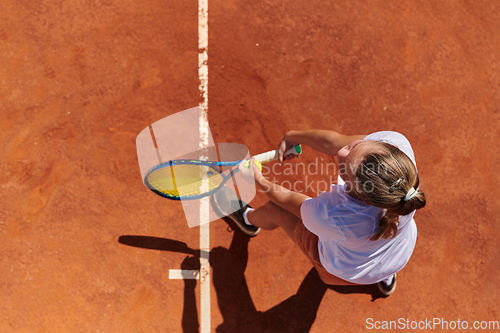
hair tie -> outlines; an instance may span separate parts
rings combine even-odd
[[[405,196],[404,199],[405,202],[410,200],[418,194],[418,190],[417,190],[412,187]]]

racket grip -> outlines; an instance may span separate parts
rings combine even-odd
[[[272,151],[271,151],[254,156],[255,160],[261,163],[265,163],[273,161],[278,159],[278,150],[274,150]],[[292,154],[297,156],[301,154],[302,150],[300,145],[296,145],[291,147],[284,153],[284,157]]]

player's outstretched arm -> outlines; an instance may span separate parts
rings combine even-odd
[[[328,130],[317,130],[295,131],[290,131],[286,133],[281,142],[279,148],[279,158],[282,163],[283,157],[283,152],[291,146],[298,144],[303,144],[328,155],[333,156],[337,155],[338,151],[345,146],[354,141],[363,139],[366,135],[352,135],[350,136],[341,134],[337,132]]]

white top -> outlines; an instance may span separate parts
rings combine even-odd
[[[324,268],[333,275],[350,282],[360,284],[374,284],[398,272],[405,266],[413,252],[416,243],[417,229],[413,218],[415,211],[405,216],[400,217],[397,236],[391,239],[382,238],[376,241],[369,241],[376,229],[378,221],[385,214],[383,209],[368,205],[351,197],[345,193],[346,185],[342,179],[338,176],[338,185],[332,185],[330,191],[321,193],[318,197],[304,201],[301,207],[302,220],[306,228],[319,237],[318,247],[320,260]],[[408,140],[400,133],[388,131],[372,133],[363,139],[377,141],[383,141],[397,146],[415,163],[414,153]]]

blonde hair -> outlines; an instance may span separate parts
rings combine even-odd
[[[382,151],[380,152],[373,152],[366,155],[355,173],[357,185],[355,191],[358,198],[370,205],[381,208],[386,209],[385,215],[380,220],[378,224],[378,228],[370,240],[375,241],[381,238],[393,238],[397,235],[399,222],[399,216],[409,214],[415,210],[425,207],[426,203],[425,195],[422,191],[418,190],[420,180],[415,166],[409,157],[399,149],[397,147],[384,142],[377,142]],[[410,199],[405,201],[405,196],[412,187],[419,192]]]

